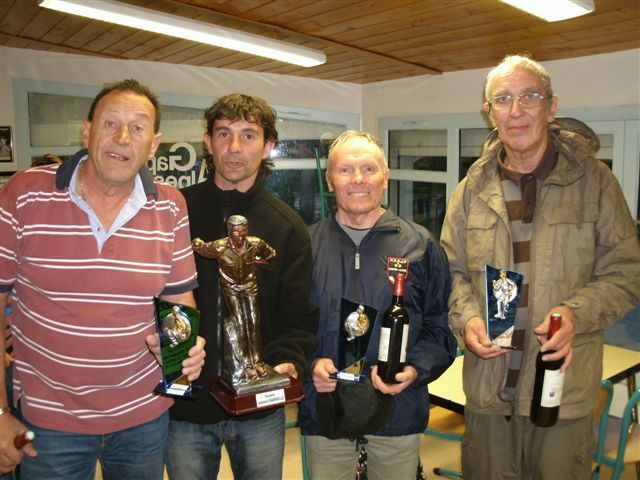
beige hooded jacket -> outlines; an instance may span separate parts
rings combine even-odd
[[[594,132],[577,119],[559,118],[549,125],[549,135],[558,153],[558,162],[539,190],[532,230],[529,311],[530,324],[526,334],[522,367],[513,404],[501,400],[499,394],[505,382],[509,355],[485,361],[466,349],[464,355],[463,382],[467,401],[466,408],[483,413],[529,415],[536,361],[539,344],[532,330],[555,305],[564,304],[573,309],[576,321],[576,335],[573,361],[566,373],[560,418],[577,418],[591,414],[596,403],[602,371],[602,347],[605,328],[619,319],[638,302],[640,295],[640,248],[635,225],[617,181],[608,167],[593,158],[600,144]],[[484,269],[487,264],[500,268],[514,268],[508,216],[498,175],[497,156],[502,144],[494,130],[487,139],[481,158],[470,167],[467,177],[455,189],[449,203],[441,238],[442,245],[448,255],[453,282],[450,300],[449,325],[462,344],[465,323],[473,316],[485,317]]]

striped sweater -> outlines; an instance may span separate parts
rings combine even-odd
[[[161,369],[145,344],[145,336],[155,332],[153,297],[162,294],[178,294],[192,289],[197,285],[189,235],[189,226],[184,199],[178,191],[166,185],[154,184],[146,167],[139,172],[147,195],[146,203],[137,214],[111,235],[99,252],[86,215],[69,197],[69,182],[73,171],[82,157],[78,156],[74,161],[58,166],[35,168],[17,173],[0,191],[0,293],[12,289],[14,350],[14,398],[19,399],[24,416],[30,422],[43,428],[89,434],[103,434],[128,428],[155,419],[170,406],[171,400],[150,393],[162,377]]]

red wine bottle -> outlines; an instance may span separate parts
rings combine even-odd
[[[541,356],[553,353],[553,351],[537,352],[535,380],[530,415],[531,422],[540,427],[549,427],[553,425],[557,422],[562,396],[564,373],[559,370],[565,358],[563,358],[553,361],[543,361]],[[547,338],[550,339],[560,327],[562,316],[558,313],[551,313],[549,327]]]
[[[385,312],[383,316],[380,337],[378,360],[378,374],[384,383],[391,384],[398,383],[395,378],[396,374],[403,371],[406,359],[406,352],[409,330],[409,317],[402,304],[403,302],[405,276],[399,273],[395,278],[392,304]]]

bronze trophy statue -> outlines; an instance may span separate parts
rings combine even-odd
[[[224,332],[225,344],[221,379],[217,378],[212,381],[210,392],[228,413],[235,414],[247,413],[263,408],[268,408],[299,399],[284,399],[285,395],[283,387],[289,387],[292,379],[276,372],[262,360],[261,353],[262,342],[256,264],[272,262],[278,253],[261,238],[248,235],[248,220],[240,215],[231,215],[227,222],[228,237],[208,242],[198,238],[192,241],[193,251],[204,257],[217,260],[220,283],[220,290],[226,306],[228,315],[224,318]],[[282,401],[277,401],[281,396],[277,393],[269,395],[266,391],[277,392],[282,391]],[[253,401],[255,392],[264,392],[255,396],[255,407]],[[242,400],[242,396],[251,398]],[[261,407],[260,402],[267,402]]]

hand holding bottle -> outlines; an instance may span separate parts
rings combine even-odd
[[[8,412],[0,414],[0,474],[9,472],[15,469],[22,461],[23,455],[27,455],[31,457],[37,456],[37,451],[31,442],[24,443],[20,440],[16,442],[26,430],[25,426]]]
[[[383,393],[393,395],[399,394],[401,392],[415,381],[418,376],[416,369],[410,365],[406,365],[403,370],[396,375],[396,381],[399,383],[392,384],[384,383],[377,373],[378,369],[377,365],[372,367],[371,372],[371,379],[374,387]]]
[[[550,352],[542,357],[544,361],[552,361],[565,358],[560,371],[565,371],[571,363],[573,356],[573,346],[575,339],[575,318],[571,309],[563,305],[552,308],[547,314],[543,322],[534,329],[534,333],[538,336],[538,340],[541,344],[541,353]],[[551,339],[548,338],[548,333],[550,316],[553,311],[562,314],[562,323],[560,329],[555,333]]]
[[[531,403],[530,416],[532,423],[540,427],[549,427],[555,425],[558,419],[562,400],[564,373],[561,367],[564,362],[563,358],[545,360],[545,357],[553,357],[556,352],[549,350],[546,356],[542,350],[537,353],[535,377]],[[562,328],[562,314],[558,312],[551,312],[548,326],[547,338],[549,343],[554,339],[557,332]]]

